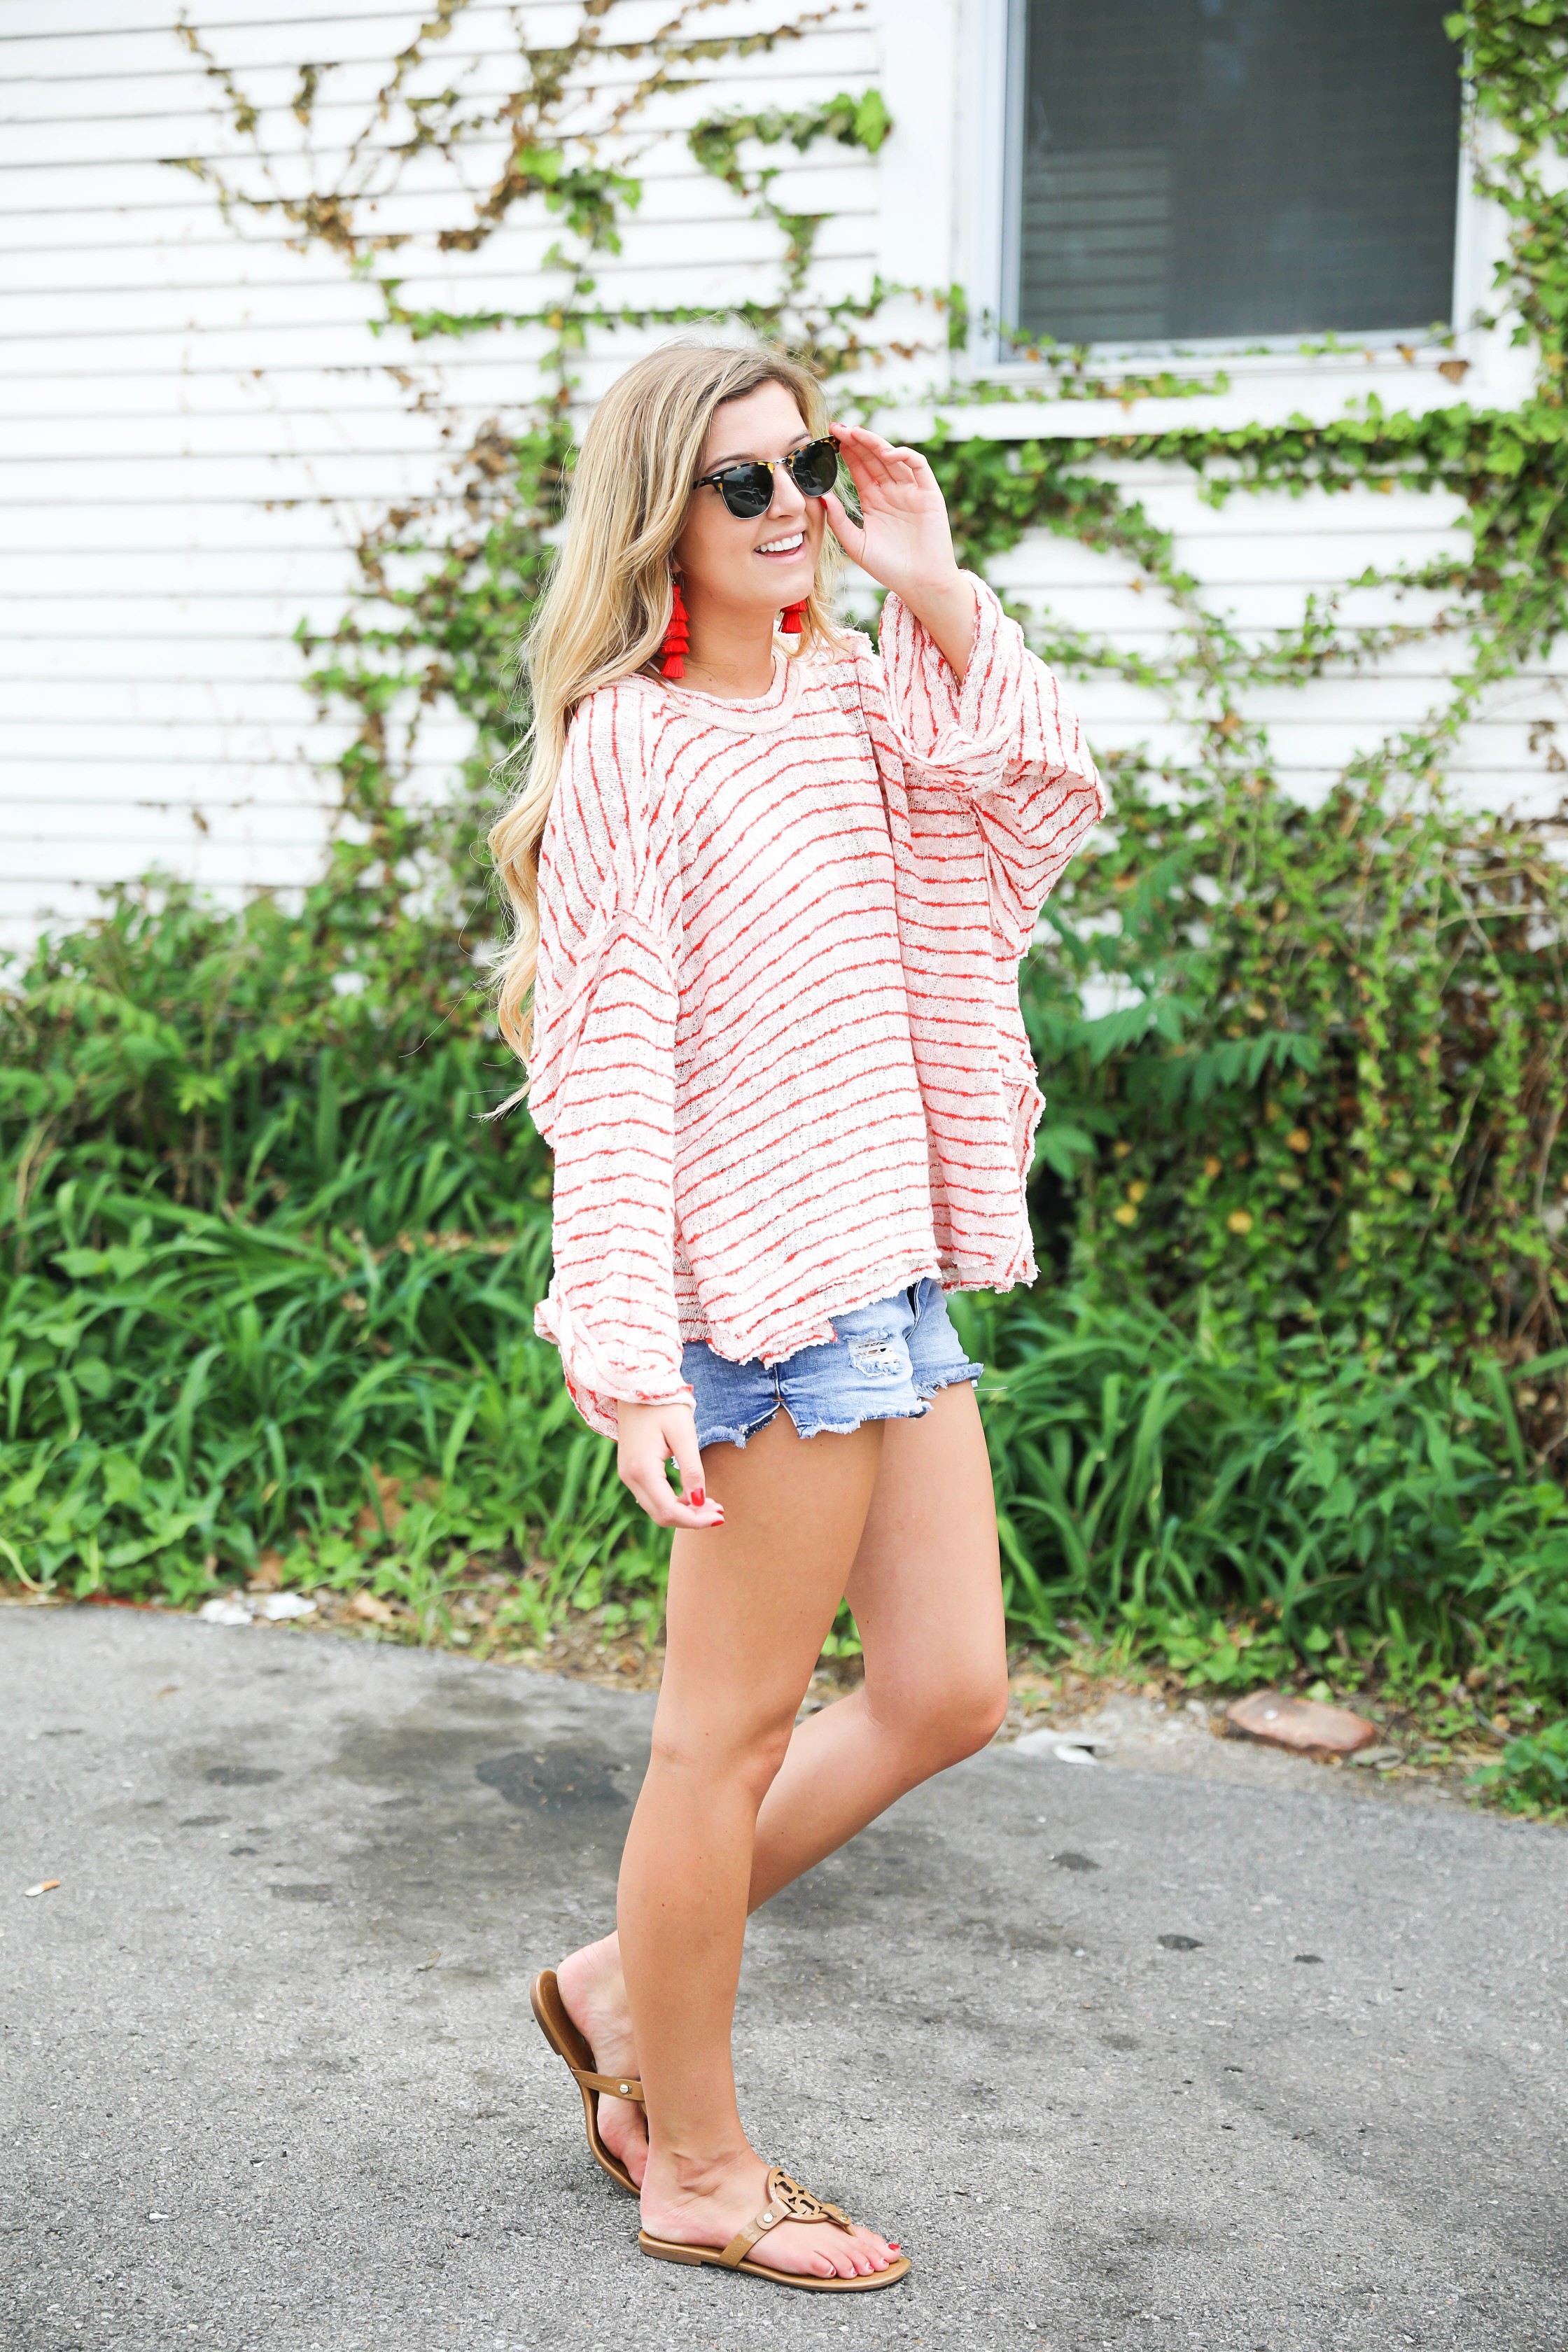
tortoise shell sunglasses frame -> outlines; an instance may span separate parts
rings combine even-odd
[[[693,488],[716,487],[731,515],[750,520],[764,513],[773,501],[774,467],[782,467],[804,498],[821,498],[835,487],[838,471],[838,443],[831,435],[813,441],[778,460],[749,460],[726,467],[698,479]]]

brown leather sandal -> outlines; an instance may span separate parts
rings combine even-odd
[[[534,2015],[550,2045],[567,2064],[583,2095],[587,2139],[592,2154],[608,2176],[635,2196],[638,2189],[623,2161],[605,2145],[598,2128],[597,2101],[600,2095],[613,2095],[643,2104],[645,2095],[640,2081],[603,2075],[593,2069],[593,2051],[569,2015],[561,1996],[556,1971],[546,1969],[531,1981],[530,1998]]]
[[[851,2277],[823,2277],[780,2271],[751,2258],[751,2250],[769,2231],[788,2221],[826,2223],[847,2231],[853,2226],[848,2216],[837,2207],[815,2196],[777,2166],[768,2172],[764,2208],[758,2217],[721,2250],[666,2241],[639,2231],[638,2243],[644,2254],[681,2264],[721,2266],[787,2287],[826,2292],[868,2291],[893,2285],[910,2273],[910,2261],[900,2254],[886,2270]]]

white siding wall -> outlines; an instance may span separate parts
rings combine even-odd
[[[1469,544],[1458,499],[1358,488],[1333,495],[1235,494],[1219,510],[1203,503],[1186,469],[1142,465],[1099,469],[1135,492],[1153,522],[1174,534],[1176,562],[1200,581],[1206,610],[1226,617],[1247,647],[1300,622],[1310,593],[1322,599],[1366,572],[1415,568],[1462,554]],[[1318,679],[1251,687],[1237,698],[1246,719],[1267,726],[1280,782],[1310,801],[1324,793],[1351,761],[1421,728],[1450,702],[1452,673],[1466,667],[1471,646],[1464,630],[1416,637],[1356,667],[1340,666]],[[1562,647],[1490,691],[1479,717],[1463,729],[1445,768],[1453,794],[1476,810],[1510,811],[1539,822],[1563,816],[1568,699]],[[994,583],[1022,603],[1155,659],[1167,653],[1181,620],[1134,564],[1044,533],[1032,533],[991,567]],[[1162,697],[1115,679],[1089,677],[1076,690],[1092,740],[1101,753],[1144,744],[1155,760],[1192,758],[1198,738]],[[1352,591],[1342,599],[1342,617],[1351,627],[1425,627],[1453,599],[1384,586]]]
[[[353,591],[354,541],[392,504],[435,496],[483,418],[514,419],[533,386],[540,338],[511,330],[457,343],[369,333],[379,300],[321,246],[296,253],[279,216],[241,210],[226,224],[210,190],[163,158],[220,157],[253,193],[265,184],[224,116],[220,93],[172,29],[176,0],[0,0],[0,278],[5,313],[0,372],[0,938],[89,909],[94,886],[160,865],[228,895],[300,882],[319,864],[335,798],[329,764],[347,730],[311,709],[295,629],[330,630]],[[647,193],[619,256],[596,273],[607,299],[723,306],[775,288],[778,238],[691,161],[683,127],[721,107],[805,104],[878,79],[900,125],[879,163],[832,143],[772,150],[784,202],[826,215],[814,278],[826,295],[864,288],[874,271],[944,282],[973,237],[956,153],[971,0],[907,0],[840,17],[775,52],[728,62],[641,121],[631,144]],[[1184,472],[1135,469],[1140,493],[1213,597],[1248,633],[1299,618],[1306,593],[1460,542],[1446,503],[1404,497],[1237,499],[1218,514],[1202,505]],[[283,188],[300,191],[370,120],[387,64],[428,11],[345,0],[314,15],[291,0],[197,0],[190,14],[218,57],[263,104],[262,134]],[[454,188],[488,186],[500,148],[417,157],[380,202],[374,226],[411,238],[394,261],[409,305],[533,307],[555,221],[522,206],[478,254],[437,256],[430,232],[461,216]],[[1314,793],[1352,756],[1425,715],[1462,647],[1437,640],[1404,648],[1365,672],[1254,696],[1292,783]],[[1552,727],[1568,744],[1568,703],[1545,667],[1502,690],[1462,744],[1457,769],[1469,796],[1547,815],[1562,797]],[[1129,565],[1037,533],[996,565],[997,583],[1079,626],[1155,648],[1171,621]],[[512,9],[473,0],[411,88],[503,90],[516,39]],[[1092,680],[1082,695],[1099,744],[1180,751],[1184,726],[1156,697]],[[460,723],[437,712],[425,725],[416,789],[437,791],[467,743]],[[336,64],[308,135],[289,110],[304,58]],[[541,0],[520,12],[531,41],[559,38],[579,14],[567,0]],[[582,371],[589,396],[635,345],[601,337]],[[780,21],[785,10],[729,0],[723,27]],[[650,30],[671,12],[629,0],[616,24]],[[1354,617],[1393,616],[1388,595],[1361,594]],[[370,142],[384,151],[408,126],[395,109]],[[609,66],[603,89],[641,68]]]
[[[331,630],[353,588],[355,540],[392,505],[435,495],[484,418],[514,419],[534,387],[542,334],[514,331],[417,344],[403,331],[371,335],[380,299],[320,245],[297,253],[279,216],[238,210],[226,224],[211,190],[161,158],[224,158],[245,188],[266,192],[203,68],[173,31],[175,0],[0,0],[0,278],[5,314],[0,372],[0,936],[22,937],[38,917],[86,912],[95,886],[159,865],[226,894],[300,881],[318,866],[336,796],[329,763],[349,730],[312,710],[295,629]],[[775,290],[779,237],[690,159],[683,126],[721,107],[802,107],[872,78],[876,33],[849,15],[773,53],[737,60],[640,120],[631,143],[645,200],[596,276],[607,301],[721,306]],[[290,0],[196,0],[190,16],[216,55],[265,109],[261,130],[289,194],[310,185],[303,134],[289,110],[301,59],[335,61],[310,134],[321,176],[370,119],[391,58],[431,11],[342,0],[314,15]],[[543,254],[561,228],[540,206],[521,206],[477,254],[437,255],[428,233],[466,217],[455,188],[489,189],[504,150],[497,140],[461,150],[456,169],[426,153],[376,207],[374,229],[412,236],[395,262],[409,306],[537,308]],[[802,159],[786,146],[780,194],[827,215],[816,282],[829,294],[865,285],[876,265],[878,179],[868,156],[822,142]],[[474,0],[410,89],[505,92],[517,49],[513,9]],[[468,740],[458,720],[437,714],[422,729],[420,783],[437,789]],[[531,43],[561,39],[581,15],[563,0],[521,11]],[[590,396],[635,341],[591,352],[582,373]],[[661,5],[618,9],[617,29],[647,30],[672,13]],[[734,22],[776,23],[789,12],[742,3]],[[642,69],[613,61],[597,77],[604,94]],[[384,148],[409,127],[395,110],[373,143]]]

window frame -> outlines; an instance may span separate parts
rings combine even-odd
[[[1493,266],[1506,249],[1506,219],[1476,188],[1470,142],[1489,127],[1474,125],[1468,104],[1455,165],[1458,174],[1451,328],[1445,335],[1407,338],[1399,331],[1333,338],[1333,349],[1307,349],[1316,337],[1252,335],[1243,346],[1224,338],[1177,343],[1105,343],[1088,346],[1097,371],[1202,380],[1224,373],[1231,391],[1137,400],[1121,428],[1168,429],[1182,421],[1195,429],[1299,412],[1329,422],[1356,395],[1375,393],[1387,407],[1407,410],[1460,404],[1514,404],[1526,394],[1533,372],[1530,354],[1510,347],[1511,318],[1489,329],[1476,323],[1493,291]],[[1026,0],[968,0],[962,10],[972,34],[961,45],[956,155],[956,274],[968,293],[975,323],[967,350],[954,355],[954,392],[963,383],[1024,392],[1052,385],[1054,371],[1003,349],[997,327],[1017,280],[1019,188],[1015,165],[1021,138]],[[1058,431],[1105,429],[1090,414],[1120,401],[1044,403]],[[1028,404],[1032,422],[1007,426],[1000,415],[984,428],[1008,437],[1046,428],[1041,404]],[[1437,373],[1443,362],[1467,362],[1458,384]]]

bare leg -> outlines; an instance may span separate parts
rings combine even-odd
[[[758,1811],[788,1748],[793,1721],[854,1560],[876,1480],[883,1432],[879,1424],[804,1444],[782,1415],[723,1467],[724,1528],[675,1535],[667,1613],[666,1660],[648,1767],[623,1854],[617,1903],[622,1960],[647,2106],[651,2147],[641,2191],[645,2225],[654,2233],[701,2245],[722,2245],[762,2208],[767,2165],[748,2145],[736,2105],[730,2046]],[[871,2234],[789,2223],[770,2233],[768,2260],[779,2268],[850,2276],[887,2266],[886,2242]]]
[[[1005,1626],[990,1465],[973,1388],[966,1381],[940,1391],[923,1420],[886,1423],[881,1466],[847,1591],[864,1648],[862,1687],[799,1725],[759,1817],[751,1895],[753,1909],[858,1833],[901,1794],[987,1744],[1003,1719],[1008,1697]]]
[[[863,1688],[797,1726],[757,1819],[748,1908],[753,1908],[864,1827],[901,1793],[987,1742],[1001,1719],[1006,1702],[1005,1648],[989,1464],[973,1390],[964,1382],[940,1392],[924,1419],[883,1423],[879,1468],[847,1587],[866,1652]],[[638,2061],[614,1936],[562,1963],[563,1995],[605,2070],[635,2070]],[[601,2129],[639,2180],[647,2154],[642,2113],[627,2103],[602,2101]],[[710,1486],[733,1517],[729,1468],[745,1456],[720,1446],[704,1457]]]

